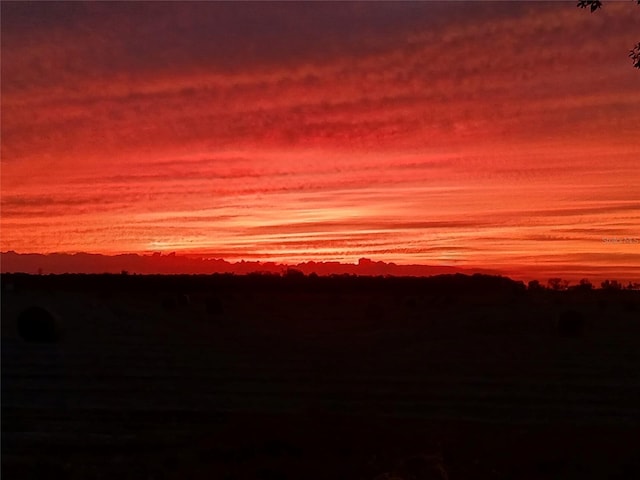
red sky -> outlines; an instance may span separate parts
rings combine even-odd
[[[377,261],[496,269],[520,278],[549,277],[640,280],[640,71],[632,67],[627,51],[640,40],[640,7],[633,2],[604,2],[604,9],[592,14],[570,2],[219,3],[215,2],[2,3],[2,41],[1,250],[25,253],[84,252],[103,254],[173,252],[219,258],[283,262],[326,261],[357,262],[362,256]]]

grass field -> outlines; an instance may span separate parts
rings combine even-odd
[[[613,479],[640,478],[640,312],[640,292],[540,293],[481,295],[419,291],[329,291],[309,288],[267,290],[239,285],[177,292],[173,289],[98,289],[57,284],[55,279],[4,289],[13,279],[3,275],[2,316],[2,473],[4,478],[383,479]],[[21,311],[36,304],[55,314],[63,336],[56,343],[29,343],[19,337],[15,323]],[[576,310],[585,321],[584,334],[573,337],[558,334],[557,317],[566,310]]]

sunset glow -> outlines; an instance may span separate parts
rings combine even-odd
[[[84,252],[104,254],[170,252],[230,260],[356,262],[362,257],[401,264],[451,265],[497,270],[521,279],[540,277],[640,280],[640,71],[631,67],[627,52],[640,38],[640,7],[630,2],[608,2],[595,14],[575,8],[575,2],[200,3],[22,3],[2,2],[2,173],[1,250],[25,253]]]

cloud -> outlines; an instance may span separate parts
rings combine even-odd
[[[616,220],[620,234],[632,235],[640,198],[631,190],[640,180],[636,162],[640,154],[635,127],[640,121],[637,73],[628,64],[626,49],[636,41],[640,17],[633,5],[612,4],[597,15],[586,15],[570,4],[410,2],[324,3],[54,3],[2,4],[2,204],[3,248],[25,250],[145,251],[155,244],[177,249],[233,252],[239,257],[358,258],[369,251],[379,259],[409,262],[431,256],[464,262],[505,262],[512,258],[535,257],[541,243],[581,249]]]
[[[41,53],[35,44],[21,41],[30,31],[8,31],[8,48],[5,106],[7,116],[38,127],[37,131],[8,126],[6,144],[21,143],[32,148],[63,147],[67,152],[102,149],[109,155],[118,148],[144,148],[150,141],[159,145],[236,145],[240,139],[246,145],[327,145],[339,148],[348,143],[361,147],[413,144],[428,129],[432,142],[468,135],[474,138],[488,134],[522,134],[530,127],[543,128],[539,120],[551,108],[563,112],[567,125],[583,118],[589,97],[601,97],[596,106],[615,104],[619,110],[639,95],[629,79],[619,75],[605,94],[594,91],[589,81],[579,80],[587,65],[575,56],[576,39],[602,59],[613,48],[615,40],[594,39],[607,30],[601,24],[590,36],[584,33],[585,17],[570,9],[543,9],[538,13],[527,13],[520,7],[502,7],[507,17],[478,17],[471,24],[458,10],[442,6],[376,5],[369,7],[313,5],[284,10],[265,5],[237,7],[200,4],[176,11],[167,3],[149,9],[122,7],[83,7],[87,22],[77,21],[66,29],[50,27],[57,41],[42,41],[40,48],[58,51]],[[589,113],[594,131],[611,118],[592,108]],[[240,64],[231,69],[218,69],[217,56],[234,56]],[[123,64],[112,64],[94,53],[102,50],[118,49],[112,57]],[[153,60],[166,54],[182,58],[183,65]],[[342,48],[319,48],[310,38],[315,36]],[[217,37],[233,29],[237,42],[221,42]],[[380,19],[390,15],[400,22],[380,29]],[[258,45],[278,52],[270,56],[249,47]],[[24,76],[48,79],[46,85],[24,80]],[[90,142],[83,150],[81,145],[98,135],[101,142]],[[571,109],[561,107],[567,96],[572,103]],[[296,55],[288,48],[301,48],[304,54]],[[10,90],[14,76],[19,89]],[[110,69],[89,73],[108,64]],[[180,42],[173,49],[164,42]],[[63,20],[70,15],[61,7]],[[465,9],[483,10],[473,4]],[[547,36],[544,45],[536,39]],[[60,57],[62,65],[50,59]],[[479,55],[478,42],[485,51]],[[79,42],[86,51],[77,51]]]

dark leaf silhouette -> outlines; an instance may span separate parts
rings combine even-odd
[[[602,0],[579,0],[576,6],[584,9],[589,8],[592,13],[601,8],[602,8]],[[634,68],[640,69],[640,43],[639,43],[630,51],[629,56],[632,60]],[[640,4],[640,0],[635,0],[638,6]]]
[[[635,45],[633,49],[629,51],[629,56],[632,60],[633,64],[634,67],[640,69],[640,41],[639,43]]]
[[[593,12],[602,7],[602,2],[599,0],[579,0],[577,4],[578,7],[583,8],[590,8],[590,11]]]

